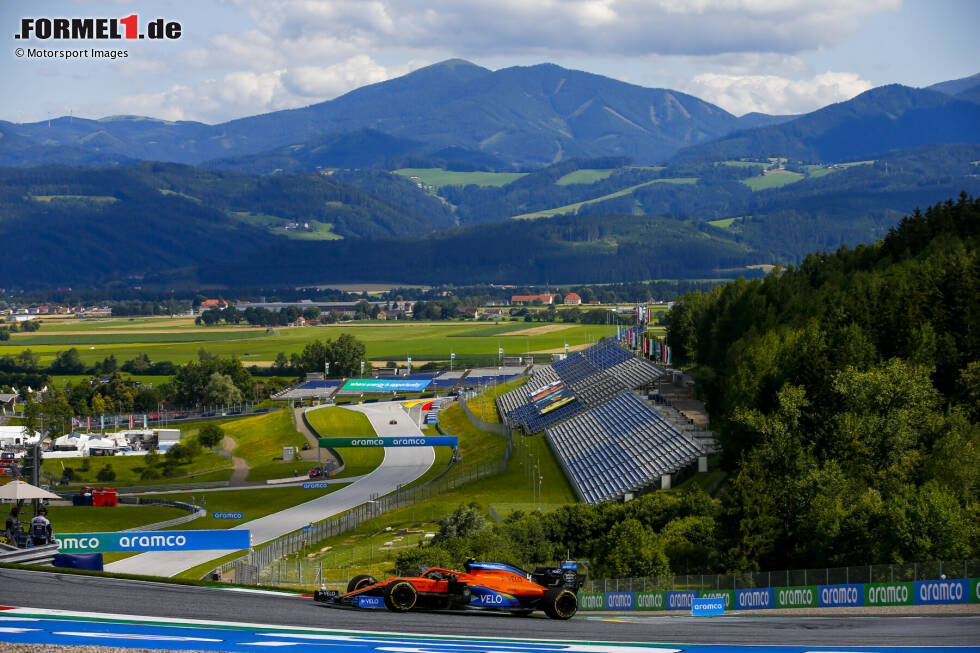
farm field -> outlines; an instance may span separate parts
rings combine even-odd
[[[67,325],[54,324],[42,327],[42,331],[23,335],[17,334],[0,347],[0,355],[15,355],[27,348],[41,356],[40,366],[50,364],[57,352],[76,347],[83,363],[91,365],[113,354],[120,364],[142,352],[147,354],[152,362],[169,361],[178,364],[197,359],[200,348],[223,357],[238,356],[245,365],[271,363],[280,351],[286,354],[300,353],[306,344],[317,339],[336,338],[343,333],[348,333],[365,343],[367,359],[378,361],[405,361],[409,355],[416,361],[449,360],[450,350],[458,355],[495,355],[500,346],[508,356],[550,350],[569,345],[589,344],[615,332],[615,328],[604,325],[559,325],[567,328],[547,331],[530,331],[535,324],[508,322],[456,322],[434,323],[397,322],[360,322],[316,327],[280,328],[277,335],[255,328],[194,327],[175,320],[174,329],[165,329],[168,317],[151,322],[134,322],[126,329],[118,319],[113,327],[93,322],[70,325],[73,329],[61,329]]]
[[[453,171],[436,168],[406,168],[393,171],[408,178],[418,177],[418,181],[430,186],[438,187],[454,185],[503,186],[523,177],[526,173],[480,172],[481,171],[467,172]]]
[[[565,175],[554,182],[561,186],[576,184],[590,184],[607,178],[617,170],[611,169],[579,169]]]
[[[801,180],[806,176],[799,173],[787,171],[781,171],[757,176],[742,180],[740,181],[754,191],[778,188]]]

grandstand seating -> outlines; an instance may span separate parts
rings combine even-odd
[[[656,483],[662,475],[674,473],[694,463],[704,450],[665,421],[647,404],[630,392],[625,392],[615,398],[546,430],[546,438],[580,498],[590,503],[619,498],[629,492],[635,492]]]
[[[611,340],[604,340],[581,352],[576,352],[550,365],[537,369],[523,386],[501,396],[497,399],[498,407],[506,422],[513,428],[520,428],[528,435],[557,423],[556,419],[564,419],[589,408],[594,408],[632,388],[643,386],[658,378],[662,374],[656,366],[628,352]],[[565,381],[577,400],[545,415],[538,415],[530,400],[530,391],[558,380]]]

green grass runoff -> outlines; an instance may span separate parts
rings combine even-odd
[[[140,505],[121,505],[111,508],[84,506],[65,506],[53,505],[48,507],[48,516],[52,524],[52,530],[56,533],[114,532],[169,520],[188,515],[187,511],[168,506]],[[27,521],[26,517],[31,511],[26,507],[22,515],[22,521]]]
[[[675,178],[661,178],[634,185],[603,196],[555,208],[515,216],[511,219],[529,219],[548,218],[553,216],[577,211],[582,206],[630,194],[639,188],[658,183],[679,184],[695,184],[699,179],[695,177],[677,177]]]
[[[395,173],[420,182],[430,186],[438,187],[454,185],[503,186],[523,177],[527,173],[475,172],[466,172],[452,171],[436,168],[405,168],[396,170]]]
[[[344,485],[334,485],[326,489],[305,489],[295,486],[242,490],[200,491],[188,491],[170,494],[153,495],[153,498],[181,501],[190,501],[192,496],[194,501],[206,509],[206,515],[193,521],[174,527],[177,530],[225,529],[301,504],[340,489]],[[212,512],[243,512],[243,520],[213,519]]]
[[[328,406],[306,412],[307,419],[319,437],[339,437],[372,436],[377,435],[365,414],[340,407]],[[344,468],[336,477],[341,478],[356,476],[368,473],[378,467],[384,459],[384,449],[376,447],[366,448],[345,447],[334,449],[343,460]]]

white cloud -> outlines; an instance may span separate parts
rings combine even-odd
[[[357,87],[393,78],[449,53],[479,61],[484,58],[533,57],[541,61],[560,59],[686,57],[699,69],[715,74],[699,76],[688,90],[713,93],[724,106],[733,108],[803,106],[806,82],[777,83],[781,78],[811,75],[798,55],[804,52],[832,46],[854,32],[862,18],[899,7],[899,0],[586,0],[229,0],[252,19],[253,27],[239,32],[213,34],[204,44],[165,54],[148,53],[131,62],[148,70],[161,61],[169,72],[153,73],[153,85],[137,85],[131,95],[104,102],[110,113],[137,112],[161,117],[217,121],[279,109],[297,107],[332,98]],[[843,94],[854,87],[855,79],[811,85],[820,94],[808,102],[813,106],[829,95],[835,82]]]
[[[718,105],[737,116],[756,111],[771,114],[794,114],[808,112],[829,104],[847,100],[871,88],[873,84],[852,72],[828,72],[806,79],[794,80],[772,75],[742,75],[707,73],[695,77],[685,91]]]
[[[371,0],[276,0],[259,3],[237,0],[264,33],[273,34],[283,49],[313,37],[362,46],[430,49],[437,46],[456,52],[478,56],[528,52],[537,49],[578,53],[639,55],[660,54],[708,55],[729,52],[771,52],[794,53],[836,43],[855,30],[863,17],[899,7],[902,0],[662,0]]]
[[[387,68],[378,64],[366,56],[357,56],[330,66],[300,66],[263,72],[239,71],[229,73],[219,78],[208,78],[192,85],[177,84],[161,92],[134,94],[113,99],[105,106],[86,107],[93,115],[122,114],[146,115],[169,120],[193,120],[205,122],[220,122],[230,118],[304,106],[335,97],[355,88],[399,76],[424,65],[429,62],[412,61],[402,66]]]

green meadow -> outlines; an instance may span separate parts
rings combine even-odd
[[[393,171],[408,178],[417,177],[417,181],[431,186],[438,187],[454,185],[503,186],[523,177],[526,173],[480,172],[465,172],[453,171],[435,168],[406,168]]]
[[[53,360],[57,352],[76,347],[84,363],[91,365],[113,354],[120,364],[143,351],[153,362],[170,361],[178,364],[197,359],[199,350],[203,348],[212,354],[224,357],[237,356],[245,365],[271,363],[280,351],[288,355],[301,352],[308,343],[349,333],[364,343],[367,349],[366,358],[376,361],[405,361],[410,356],[417,365],[429,360],[447,361],[452,351],[458,357],[468,355],[495,355],[500,347],[505,355],[540,354],[561,350],[566,343],[572,347],[590,344],[613,333],[615,328],[603,325],[521,323],[459,322],[421,323],[413,322],[358,322],[316,327],[280,328],[271,334],[262,329],[187,326],[182,324],[173,329],[153,328],[146,321],[126,329],[116,320],[116,329],[95,323],[78,324],[69,330],[60,325],[43,326],[42,331],[24,335],[16,334],[0,347],[0,355],[15,355],[28,348],[41,356],[40,365],[45,366]]]
[[[674,184],[695,184],[699,179],[695,177],[679,177],[675,178],[662,178],[649,181],[622,189],[618,191],[599,197],[555,208],[515,216],[511,219],[527,219],[548,218],[556,215],[575,212],[582,206],[630,194],[637,189],[646,186],[659,183]]]

